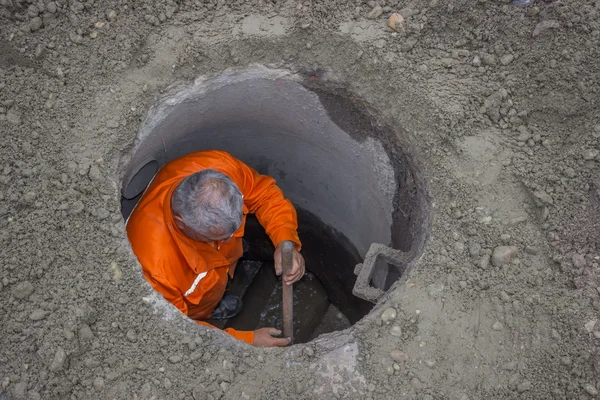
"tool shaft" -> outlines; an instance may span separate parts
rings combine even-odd
[[[283,279],[292,268],[293,264],[293,257],[294,243],[285,241],[282,246],[282,291],[283,295],[282,297],[283,303],[283,336],[290,338],[292,344],[293,342],[293,285],[286,285]]]

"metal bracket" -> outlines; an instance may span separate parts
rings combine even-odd
[[[377,260],[381,259],[386,262],[397,267],[405,266],[412,258],[412,253],[394,249],[379,243],[373,243],[370,247],[366,255],[363,263],[355,265],[354,274],[358,276],[352,291],[353,295],[368,301],[375,303],[386,293],[382,290],[369,285],[373,274]]]

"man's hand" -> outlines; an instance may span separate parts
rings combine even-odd
[[[282,278],[284,283],[287,285],[290,285],[299,280],[304,276],[305,272],[305,262],[303,257],[294,246],[293,253],[293,262],[292,269]],[[282,247],[283,242],[276,247],[274,255],[274,263],[276,275],[278,276],[282,274]]]
[[[255,335],[253,345],[260,347],[284,347],[290,344],[290,338],[277,338],[273,336],[279,336],[282,332],[274,328],[261,328],[254,331]]]

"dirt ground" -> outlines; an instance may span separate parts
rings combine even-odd
[[[0,308],[0,391],[7,399],[459,399],[587,399],[600,397],[600,88],[600,0],[534,0],[527,8],[498,0],[361,1],[193,0],[46,1],[0,0]],[[128,247],[119,210],[119,164],[122,150],[134,139],[148,109],[169,86],[255,63],[302,71],[320,71],[325,78],[342,82],[363,98],[411,144],[427,176],[435,207],[429,245],[420,261],[372,313],[350,329],[322,336],[311,343],[283,349],[257,349],[188,322],[158,301],[140,275],[138,263]],[[405,17],[397,34],[386,25],[393,11]]]

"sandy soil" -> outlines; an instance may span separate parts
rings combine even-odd
[[[597,399],[600,388],[600,119],[600,2],[585,0],[536,0],[524,8],[500,0],[352,1],[205,0],[201,1],[41,1],[0,0],[0,273],[0,392],[10,399],[332,399],[506,399]],[[435,206],[431,238],[423,258],[371,314],[350,329],[321,337],[312,343],[284,349],[256,349],[187,322],[152,295],[127,244],[119,211],[119,165],[121,152],[134,138],[147,111],[168,87],[253,62],[304,71],[320,68],[326,78],[346,83],[407,138],[427,174]],[[397,11],[405,17],[399,34],[387,27],[387,17]]]

